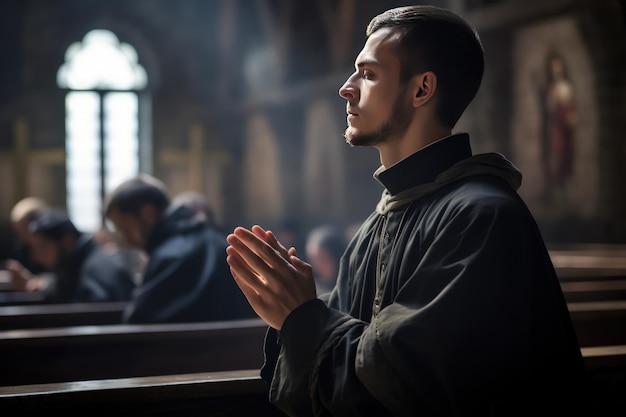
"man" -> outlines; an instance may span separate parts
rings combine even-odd
[[[31,251],[34,260],[55,273],[54,278],[48,286],[42,289],[45,293],[45,301],[52,303],[91,302],[112,302],[129,300],[134,286],[131,273],[118,255],[103,248],[89,234],[78,231],[63,209],[51,208],[44,211],[29,224]]]
[[[557,415],[584,414],[584,401],[589,395],[580,349],[555,272],[536,223],[516,191],[522,176],[501,154],[472,155],[468,135],[451,131],[480,86],[484,63],[482,46],[475,31],[460,17],[444,9],[424,5],[391,9],[374,18],[367,27],[367,41],[356,59],[355,70],[338,92],[347,102],[346,142],[353,146],[372,146],[378,149],[382,165],[374,176],[386,188],[375,211],[366,219],[344,253],[335,289],[326,298],[317,300],[311,266],[297,258],[295,248],[285,249],[270,232],[256,226],[250,230],[239,227],[228,238],[227,258],[234,278],[260,317],[269,324],[262,377],[270,383],[270,400],[291,416],[329,415],[346,416],[502,416],[535,415],[539,410]]]
[[[47,208],[47,203],[41,198],[30,196],[19,200],[13,207],[10,214],[11,226],[15,234],[16,240],[15,249],[13,254],[6,262],[6,268],[10,271],[12,279],[12,289],[16,291],[36,291],[43,288],[53,278],[53,274],[46,270],[43,266],[38,264],[33,260],[30,243],[31,235],[29,228],[29,223],[37,218],[41,212]]]
[[[124,314],[123,321],[130,323],[192,322],[238,319],[257,317],[247,301],[231,278],[225,258],[226,238],[206,221],[205,217],[186,204],[171,204],[168,191],[164,184],[156,178],[145,174],[141,174],[119,185],[109,196],[105,209],[106,215],[129,245],[145,251],[148,258],[141,284],[135,289],[131,303]]]
[[[320,225],[310,230],[306,237],[305,246],[305,255],[314,272],[317,293],[322,294],[332,290],[336,281],[340,260],[346,246],[344,236],[334,225]]]

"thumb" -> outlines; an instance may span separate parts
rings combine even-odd
[[[293,254],[291,257],[290,255],[290,261],[293,266],[300,272],[302,273],[309,274],[312,269],[311,265],[305,262]]]

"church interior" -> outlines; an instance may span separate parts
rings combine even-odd
[[[80,230],[94,233],[107,225],[102,212],[106,196],[119,183],[143,171],[164,181],[172,195],[190,191],[204,194],[223,230],[258,224],[273,230],[290,229],[300,237],[316,225],[332,223],[349,232],[373,211],[384,188],[371,176],[381,164],[376,149],[348,146],[344,140],[345,102],[337,91],[353,70],[354,60],[366,39],[365,26],[374,15],[408,1],[390,0],[0,0],[0,176],[0,261],[11,256],[16,237],[9,218],[13,206],[24,197],[36,197],[65,210]],[[478,29],[487,60],[481,89],[453,131],[469,133],[473,153],[498,152],[508,157],[524,175],[519,193],[534,216],[558,268],[575,278],[587,261],[607,274],[626,275],[626,179],[626,0],[433,0],[413,2],[451,8]],[[589,334],[625,333],[626,285],[621,280],[607,298],[619,299],[619,330],[587,322]],[[616,391],[625,387],[626,349],[620,355],[621,383],[606,395],[626,408]],[[264,393],[256,381],[245,381],[245,394],[257,402]],[[207,337],[208,328],[187,330],[193,343]],[[0,398],[12,397],[12,405],[24,405],[10,388],[0,389]],[[186,383],[184,377],[166,391],[173,399]],[[132,393],[144,407],[157,397]],[[164,367],[144,373],[149,377],[174,372]],[[263,338],[258,327],[245,327],[252,337]],[[568,256],[577,251],[599,255],[594,258]],[[581,284],[574,279],[567,283],[575,293]],[[224,329],[208,338],[231,337]],[[175,371],[182,374],[198,368],[179,367]],[[179,341],[175,349],[193,349]],[[243,383],[239,374],[229,376]]]
[[[351,149],[344,143],[345,105],[337,90],[351,72],[370,17],[399,1],[255,1],[145,0],[132,1],[4,1],[1,5],[3,63],[0,75],[0,168],[3,192],[0,198],[1,251],[6,253],[11,234],[8,219],[12,206],[23,197],[34,196],[69,210],[72,219],[89,231],[99,226],[103,195],[119,181],[137,172],[147,172],[163,180],[173,194],[191,190],[205,194],[224,228],[257,223],[273,227],[297,227],[301,232],[326,221],[348,227],[367,216],[383,190],[371,176],[380,163],[374,149]],[[626,95],[626,42],[623,5],[617,1],[588,1],[442,0],[425,3],[449,7],[463,15],[479,31],[485,49],[486,70],[480,91],[454,130],[470,132],[474,152],[502,152],[524,173],[520,192],[536,218],[549,245],[626,243],[626,194],[623,187],[626,151],[622,126]],[[547,106],[554,59],[559,62],[564,104],[560,120],[552,120]],[[102,140],[104,152],[96,151]],[[561,139],[567,146],[553,145]]]

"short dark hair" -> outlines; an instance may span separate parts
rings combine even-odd
[[[114,209],[126,214],[140,215],[141,208],[145,205],[152,205],[160,211],[164,211],[170,205],[170,196],[165,184],[156,178],[147,174],[140,174],[135,177],[125,181],[116,187],[107,198],[104,211],[107,216]]]
[[[28,226],[30,233],[40,233],[46,237],[56,241],[60,241],[64,235],[70,234],[77,237],[80,233],[68,216],[65,210],[58,208],[48,208],[40,211],[38,216],[29,222]]]
[[[437,112],[441,123],[445,126],[451,128],[455,125],[479,89],[484,71],[484,54],[482,44],[475,29],[462,18],[449,10],[433,6],[419,5],[394,8],[386,11],[373,18],[365,30],[368,37],[379,29],[387,27],[399,28],[400,37],[398,48],[398,55],[401,65],[400,82],[408,82],[414,75],[433,70],[437,77],[439,100]]]

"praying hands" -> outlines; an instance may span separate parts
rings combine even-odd
[[[249,230],[239,226],[226,238],[230,246],[226,249],[228,262],[232,274],[236,282],[257,314],[271,327],[280,330],[287,316],[300,305],[306,302],[317,298],[316,289],[311,266],[297,257],[295,248],[287,249],[279,242],[271,231],[266,231],[259,226],[254,226]]]

